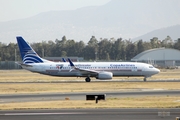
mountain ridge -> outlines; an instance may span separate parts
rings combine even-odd
[[[180,0],[135,0],[137,1],[131,0],[126,1],[122,0],[111,0],[110,2],[104,5],[100,6],[90,6],[81,8],[74,10],[52,11],[44,12],[28,18],[10,21],[4,22],[0,22],[0,37],[1,41],[6,42],[15,42],[15,37],[21,35],[30,42],[36,41],[49,40],[61,39],[61,37],[65,35],[69,39],[73,39],[77,41],[82,40],[86,42],[90,39],[93,34],[97,39],[102,38],[125,38],[123,39],[136,38],[142,35],[154,30],[180,24],[180,6]]]
[[[164,39],[168,36],[170,36],[172,40],[178,40],[176,39],[180,38],[180,33],[179,35],[180,28],[180,24],[178,25],[176,25],[168,27],[157,29],[147,33],[138,37],[132,39],[132,41],[142,40],[141,39],[144,41],[150,41],[150,39],[152,39],[154,37],[158,37],[159,40],[163,40]]]

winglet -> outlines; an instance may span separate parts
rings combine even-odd
[[[75,66],[69,58],[68,59],[68,60],[70,64],[71,68],[69,72],[70,72],[76,68]]]
[[[66,62],[65,58],[62,58],[62,61],[65,62]]]
[[[71,60],[68,58],[68,60],[70,64],[71,67],[75,67]]]

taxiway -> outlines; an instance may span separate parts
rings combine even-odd
[[[180,109],[58,109],[56,110],[25,110],[5,111],[0,111],[0,120],[171,120],[169,119],[174,120],[176,119],[176,117],[180,116]]]

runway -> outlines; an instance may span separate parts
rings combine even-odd
[[[23,119],[30,120],[85,120],[118,120],[153,120],[151,119],[158,120],[168,120],[173,119],[175,120],[176,117],[180,117],[180,109],[170,109],[166,108],[168,109],[67,109],[45,110],[23,110],[1,111],[0,109],[0,120],[25,120]],[[0,104],[7,103],[23,102],[40,101],[62,100],[63,100],[68,97],[69,99],[74,100],[85,100],[87,94],[106,94],[106,98],[111,98],[118,97],[116,98],[125,97],[130,97],[151,96],[180,96],[180,90],[173,90],[153,89],[134,89],[130,91],[115,91],[93,92],[65,93],[51,93],[29,94],[0,94]],[[4,84],[9,84],[7,83],[1,83]]]
[[[4,111],[0,111],[0,120],[175,120],[176,117],[180,117],[180,109],[59,109],[57,110],[26,110]]]
[[[0,104],[4,103],[21,102],[38,101],[42,101],[59,100],[65,100],[67,97],[72,100],[84,100],[86,99],[86,95],[95,94],[106,94],[106,98],[110,98],[119,97],[117,98],[124,97],[131,97],[148,96],[169,96],[173,95],[180,96],[180,90],[158,90],[140,89],[134,89],[133,91],[125,92],[115,92],[111,91],[99,92],[92,92],[74,93],[50,93],[32,94],[11,94],[5,95],[1,94],[0,97]]]

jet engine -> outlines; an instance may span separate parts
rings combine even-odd
[[[104,80],[108,79],[112,79],[113,75],[111,72],[100,72],[96,78],[97,79]]]

